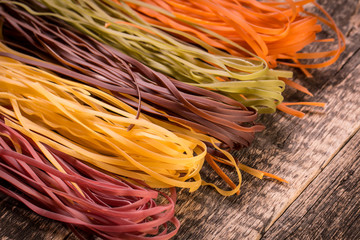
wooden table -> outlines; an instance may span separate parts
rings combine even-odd
[[[258,136],[256,142],[249,148],[234,154],[245,164],[281,176],[288,180],[290,184],[283,184],[269,179],[259,180],[244,173],[240,196],[223,197],[207,186],[194,193],[180,191],[176,215],[183,224],[175,239],[360,239],[360,172],[360,29],[360,1],[332,0],[318,1],[334,18],[347,38],[347,49],[335,64],[326,68],[312,71],[314,79],[305,79],[304,75],[297,71],[295,81],[300,82],[313,93],[313,98],[288,88],[286,95],[288,101],[319,101],[328,103],[324,110],[307,107],[301,107],[307,114],[303,120],[280,113],[272,115],[263,115],[260,120],[268,128]],[[75,239],[74,235],[60,223],[43,218],[31,212],[23,205],[5,196],[0,194],[0,239],[62,239]],[[213,179],[217,176],[206,168],[203,173],[206,179]]]

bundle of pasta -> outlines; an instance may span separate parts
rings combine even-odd
[[[63,27],[62,23],[53,18],[46,18],[29,14],[25,10],[14,5],[1,4],[0,13],[5,21],[3,25],[3,42],[22,51],[32,53],[45,61],[43,61],[12,51],[15,55],[28,59],[27,63],[55,71],[96,87],[100,89],[105,89],[122,101],[141,111],[158,118],[166,118],[178,123],[187,125],[197,131],[208,134],[222,142],[222,147],[237,148],[250,145],[254,138],[254,133],[262,130],[263,126],[254,123],[258,115],[254,109],[248,108],[234,100],[208,90],[189,85],[169,78],[162,74],[154,71],[132,58],[116,50],[74,30],[69,26]],[[82,74],[80,75],[49,63],[50,62],[56,63]]]
[[[206,43],[184,32],[168,28],[164,29],[155,27],[141,19],[135,11],[125,4],[117,4],[109,0],[40,0],[38,1],[27,1],[23,4],[17,1],[13,1],[25,8],[33,14],[50,15],[64,20],[83,32],[92,37],[108,44],[137,59],[152,68],[175,78],[193,85],[218,91],[256,109],[260,112],[274,112],[278,104],[282,102],[283,98],[281,94],[284,88],[284,83],[278,77],[291,77],[292,73],[287,71],[269,70],[265,61],[252,54],[245,49],[235,44],[234,46],[247,52],[255,58],[251,60],[233,56]],[[181,35],[192,40],[197,46],[185,42],[165,32],[164,30]],[[40,2],[54,12],[44,9]],[[32,10],[30,6],[37,11]]]
[[[83,161],[93,166],[114,174],[143,181],[152,187],[176,187],[188,188],[192,191],[196,190],[201,184],[201,178],[199,172],[203,164],[206,153],[206,145],[195,136],[201,134],[191,133],[189,129],[177,127],[173,132],[151,122],[144,115],[136,116],[136,110],[105,92],[83,84],[67,80],[45,71],[21,63],[11,58],[2,56],[0,60],[0,113],[8,119],[7,124],[33,140],[40,150],[44,151],[45,145]],[[53,161],[55,168],[62,169],[56,161]],[[3,52],[0,54],[11,56]]]
[[[20,201],[40,215],[65,223],[82,239],[86,239],[84,231],[88,234],[96,235],[104,239],[152,239],[151,235],[156,239],[168,239],[175,235],[180,225],[178,220],[174,217],[175,193],[174,189],[172,198],[162,194],[169,203],[161,205],[157,205],[158,192],[140,187],[124,180],[111,177],[86,165],[77,159],[56,150],[43,143],[37,143],[4,124],[14,121],[0,116],[0,180],[1,178],[0,191]],[[173,230],[169,230],[170,225]]]
[[[157,116],[169,118],[170,122],[166,123],[152,117],[148,117],[151,121],[172,130],[185,132],[189,135],[201,140],[212,146],[216,141],[210,137],[190,131],[170,123],[177,123],[186,124],[198,131],[206,133],[224,142],[221,146],[248,146],[254,137],[253,131],[261,130],[263,126],[255,125],[249,121],[256,118],[256,114],[252,111],[248,111],[240,103],[217,94],[171,80],[162,75],[147,68],[135,60],[90,38],[63,28],[59,25],[55,25],[48,23],[51,19],[43,19],[32,15],[8,5],[5,11],[0,8],[0,13],[5,17],[3,41],[22,50],[31,52],[45,59],[62,63],[66,66],[73,68],[77,73],[12,50],[2,45],[3,51],[0,55],[8,56],[26,63],[58,72],[83,82],[96,86],[100,89],[107,89],[118,98],[134,106],[138,104],[141,110]],[[249,168],[235,161],[229,153],[218,148],[217,154],[222,153],[228,160],[221,159],[208,155],[205,159],[213,168],[233,189],[232,191],[224,191],[211,184],[223,195],[230,195],[240,188],[241,178],[238,168],[248,172],[257,177],[261,178],[265,175],[276,178],[281,181],[283,180],[267,173]],[[218,161],[234,167],[238,175],[238,185],[235,185],[216,163]],[[137,80],[133,81],[126,75],[130,73]],[[109,65],[113,66],[108,73],[101,69],[109,69]],[[166,108],[166,114],[156,108]],[[151,105],[144,104],[144,100],[148,101]],[[84,51],[82,47],[86,47],[90,51]],[[141,101],[135,101],[138,95]],[[153,99],[160,99],[160,104]],[[16,44],[14,40],[18,41],[22,45]],[[214,148],[210,148],[211,152],[214,153]],[[104,64],[104,59],[109,64]],[[92,53],[90,58],[88,52]],[[232,126],[230,129],[226,124]],[[42,43],[38,47],[37,43]]]
[[[226,40],[231,40],[266,60],[273,69],[278,63],[301,68],[308,76],[312,76],[305,68],[318,68],[327,66],[335,62],[345,48],[344,37],[329,14],[314,0],[307,0],[295,1],[291,0],[279,1],[238,0],[234,1],[222,0],[191,0],[187,1],[175,0],[112,0],[122,5],[126,3],[140,14],[143,20],[159,28],[168,27],[183,31],[199,38],[212,46],[226,51],[237,56],[250,56]],[[333,30],[337,38],[337,42],[332,51],[301,53],[300,51],[310,44],[318,42],[325,44],[332,43],[334,39],[316,40],[317,33],[322,32],[322,27],[318,22],[322,22]],[[321,17],[307,11],[311,5],[320,10],[326,18]],[[319,60],[314,63],[300,63],[304,59]],[[292,85],[306,92],[306,89],[294,84]],[[285,59],[292,60],[293,63],[282,61]],[[219,38],[219,35],[225,38]]]
[[[37,143],[44,143],[55,149],[77,158],[95,167],[100,168],[110,173],[143,181],[152,187],[168,188],[174,186],[186,188],[193,192],[201,185],[209,185],[215,188],[221,195],[228,196],[239,192],[242,180],[240,169],[260,179],[266,176],[282,181],[286,181],[277,176],[251,168],[236,161],[229,152],[218,147],[221,142],[210,136],[200,133],[185,125],[179,125],[170,121],[165,121],[141,114],[131,107],[108,93],[80,83],[61,78],[49,72],[22,63],[28,63],[49,69],[55,69],[63,75],[76,76],[80,79],[92,80],[91,78],[53,64],[48,65],[31,57],[12,50],[0,43],[0,84],[0,113],[5,115],[9,119],[8,124],[32,139]],[[224,181],[230,186],[233,190],[224,190],[212,183],[202,181],[199,173],[205,159]],[[216,161],[233,167],[237,176],[237,185],[221,170]],[[211,144],[212,148],[207,147],[204,142]]]
[[[133,0],[111,0],[119,4],[120,9],[132,8],[142,20],[149,24],[154,28],[161,29],[184,41],[197,45],[200,40],[213,47],[222,50],[235,56],[244,57],[248,59],[253,59],[255,54],[264,59],[270,68],[276,68],[278,64],[300,68],[308,77],[312,76],[307,69],[325,67],[334,63],[345,49],[345,38],[331,17],[315,0],[293,1],[272,1],[242,0],[238,1],[216,0],[192,0],[188,1],[170,0],[147,0],[143,1]],[[326,103],[318,102],[281,102],[275,107],[284,112],[301,118],[305,116],[303,112],[290,108],[293,105],[306,105],[324,107]],[[322,30],[320,22],[332,29],[336,37],[336,45],[333,38],[323,39],[316,39],[317,35]],[[313,97],[311,92],[303,86],[287,78],[279,78],[288,85]],[[321,44],[331,50],[320,52],[300,52],[309,44]],[[313,4],[325,17],[308,12],[303,8],[308,4]],[[186,35],[190,34],[192,38]]]

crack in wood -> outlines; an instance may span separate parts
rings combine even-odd
[[[291,205],[281,217],[263,234],[261,239],[272,239],[276,235],[278,239],[297,239],[301,236],[309,234],[302,228],[307,225],[309,221],[316,221],[309,219],[315,214],[320,214],[319,209],[319,203],[326,201],[323,205],[328,208],[339,209],[344,208],[344,207],[341,201],[332,203],[333,205],[326,204],[327,199],[334,198],[334,193],[336,193],[336,198],[347,199],[346,193],[346,189],[342,189],[347,185],[348,182],[355,181],[355,187],[357,180],[352,180],[357,169],[353,169],[350,167],[354,164],[359,164],[359,159],[355,159],[353,164],[349,159],[349,162],[344,169],[339,170],[335,178],[326,184],[330,186],[334,185],[336,187],[328,190],[330,191],[324,191],[319,194],[315,198],[310,195],[312,191],[316,191],[318,184],[314,182],[328,181],[322,179],[327,174],[323,174],[322,178],[317,178],[312,181],[310,190],[310,184],[302,193]],[[341,150],[341,151],[336,154],[329,165],[329,169],[325,168],[324,171],[329,171],[331,172],[335,165],[336,168],[340,159],[351,150],[355,153],[354,158],[356,158],[356,153],[359,158],[360,154],[359,148],[354,147],[353,143],[360,145],[359,141],[360,139],[360,126],[349,139]],[[297,213],[301,208],[305,208],[306,205],[306,212],[291,225],[291,230],[289,230],[283,226],[286,221],[290,221],[294,218],[293,215]],[[351,226],[359,226],[359,222],[355,222],[359,219],[360,214],[351,221],[354,224],[346,223],[349,229],[342,233],[343,236],[349,236],[354,233],[350,231]],[[323,231],[322,226],[329,224],[326,219],[322,222],[318,220],[318,225],[314,231],[319,234]],[[335,211],[335,215],[339,217],[331,221],[342,221],[343,212]],[[303,203],[304,199],[306,202],[306,196],[310,197],[312,204]],[[333,229],[334,235],[342,229]],[[357,238],[345,238],[348,239],[359,239]],[[354,191],[353,189],[349,189],[349,191]],[[354,234],[360,234],[360,231]],[[360,213],[359,208],[357,211]],[[358,189],[359,194],[360,196],[360,192]]]
[[[337,156],[347,145],[353,138],[356,134],[360,132],[360,124],[357,130],[345,141],[343,145],[336,150],[331,158],[323,165],[312,179],[310,179],[309,183],[308,181],[302,190],[298,192],[298,194],[289,205],[285,208],[281,215],[280,215],[275,219],[269,219],[269,225],[267,225],[261,233],[258,239],[261,239],[262,237],[281,217],[301,196],[307,189],[316,179],[324,170]]]
[[[359,1],[355,9],[355,11],[353,15],[351,17],[349,23],[349,29],[345,35],[347,37],[349,37],[354,34],[351,33],[354,31],[358,32],[358,31],[360,27],[360,12],[359,14],[360,8],[360,1]]]
[[[338,69],[334,75],[336,78],[341,71],[342,73],[342,71],[347,64],[352,63],[353,57],[359,52],[360,48],[360,47],[356,49],[342,64],[339,69],[339,71]]]

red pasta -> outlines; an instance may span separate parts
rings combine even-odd
[[[109,176],[85,164],[70,156],[46,146],[46,150],[51,154],[62,167],[63,171],[57,170],[33,142],[16,131],[5,125],[4,120],[0,120],[0,178],[6,181],[5,185],[0,185],[0,191],[20,201],[32,210],[38,214],[68,224],[79,235],[76,229],[96,235],[104,239],[168,239],[175,235],[180,225],[179,221],[174,217],[175,189],[171,189],[172,197],[160,193],[169,203],[158,206],[157,201],[159,192],[138,186],[127,181]]]

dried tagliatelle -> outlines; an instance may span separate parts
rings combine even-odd
[[[218,91],[256,109],[260,112],[274,112],[278,104],[282,102],[283,98],[281,94],[285,84],[279,77],[292,77],[292,72],[268,69],[266,62],[234,43],[236,47],[255,57],[251,60],[233,56],[221,50],[217,49],[187,33],[169,28],[164,30],[172,33],[181,35],[182,37],[191,39],[197,46],[185,42],[158,28],[152,26],[140,18],[135,11],[125,4],[120,5],[108,0],[39,0],[42,4],[46,5],[53,13],[46,9],[42,9],[43,5],[38,4],[34,1],[26,1],[26,5],[15,1],[33,14],[50,15],[66,21],[81,31],[130,55],[154,69],[180,80],[194,85]],[[30,10],[30,6],[35,10]]]
[[[271,67],[275,67],[278,63],[300,68],[309,76],[312,76],[305,68],[318,68],[328,66],[336,61],[345,47],[344,37],[329,14],[314,0],[305,0],[295,1],[291,0],[279,1],[236,0],[232,1],[224,0],[190,0],[186,1],[176,0],[112,0],[124,7],[124,2],[138,12],[141,18],[152,25],[163,29],[167,27],[186,32],[201,39],[210,45],[238,56],[247,56],[245,52],[233,46],[226,38],[244,47],[250,51],[267,60]],[[327,44],[335,39],[316,39],[317,33],[322,31],[319,21],[329,26],[335,33],[337,37],[337,47],[331,51],[303,53],[298,52],[311,43],[318,42]],[[313,6],[325,14],[325,19],[306,10]],[[306,64],[299,61],[303,59],[320,59],[321,63]],[[283,59],[290,59],[295,63],[284,62]],[[190,42],[190,39],[183,39]],[[219,35],[226,39],[221,39]]]
[[[167,204],[160,205],[156,203],[159,193],[153,190],[143,188],[121,179],[116,179],[88,166],[77,159],[56,150],[43,143],[40,145],[4,124],[4,118],[0,115],[0,180],[1,178],[0,191],[21,202],[38,214],[67,224],[81,239],[85,239],[88,234],[95,235],[104,239],[169,239],[175,235],[180,225],[179,221],[174,217],[175,195],[176,190],[172,189],[172,198],[162,193],[163,198],[167,200]],[[56,163],[60,168],[56,168],[48,162]],[[5,118],[5,122],[13,121]]]
[[[39,17],[32,16],[21,10],[9,6],[4,10],[0,10],[5,19],[3,37],[3,42],[48,60],[57,62],[73,69],[79,73],[74,72],[56,65],[44,62],[24,54],[14,51],[3,46],[4,51],[13,53],[8,56],[29,64],[57,72],[75,79],[107,90],[119,99],[128,103],[134,107],[138,106],[142,111],[160,117],[167,117],[171,122],[166,124],[154,118],[150,120],[172,130],[182,129],[171,124],[172,121],[190,126],[195,130],[206,133],[216,138],[222,142],[221,146],[230,148],[248,146],[254,137],[253,131],[260,131],[264,127],[251,123],[256,117],[255,111],[249,111],[238,102],[214,93],[171,80],[163,75],[151,70],[135,60],[86,36],[65,29],[60,26],[49,23],[50,19],[46,21]],[[219,159],[209,155],[205,158],[214,169],[234,190],[230,191],[224,191],[218,188],[217,189],[221,194],[228,195],[235,193],[239,188],[241,181],[236,186],[213,161]],[[235,167],[239,177],[238,167],[260,178],[267,174],[241,165],[237,165],[230,154],[226,156]],[[205,142],[211,147],[214,143],[212,139],[200,134],[194,134],[190,131],[187,133]],[[32,39],[38,39],[34,43]],[[88,50],[84,52],[84,46]],[[224,150],[219,149],[218,153]],[[147,101],[150,105],[143,102]]]
[[[228,196],[239,192],[241,181],[240,169],[260,178],[267,176],[283,181],[279,178],[270,174],[250,168],[236,162],[230,153],[218,147],[219,142],[212,137],[195,131],[189,127],[177,125],[170,121],[166,122],[141,114],[137,114],[136,110],[109,94],[86,85],[58,77],[48,72],[23,64],[17,60],[33,63],[30,57],[21,57],[9,52],[15,52],[0,43],[0,87],[0,112],[7,117],[6,124],[32,139],[43,151],[43,144],[70,155],[95,167],[100,168],[112,174],[143,181],[152,187],[168,188],[174,186],[186,188],[193,192],[201,185],[210,185],[223,195]],[[199,173],[206,155],[206,160],[223,179],[228,183],[232,190],[224,190],[213,184],[202,181]],[[234,184],[216,164],[212,164],[213,159],[224,163],[225,158],[225,164],[233,166],[237,175],[238,183]],[[63,70],[63,74],[71,76],[80,76],[81,74],[65,69],[53,64],[59,70]],[[211,150],[213,156],[207,153],[207,148],[204,142],[210,143],[217,151]],[[51,161],[54,166],[61,169],[57,161]],[[214,157],[220,154],[222,158]]]
[[[185,41],[196,44],[192,38],[185,37],[178,31],[187,33],[199,39],[216,48],[221,49],[235,56],[248,57],[254,57],[236,45],[241,46],[266,60],[271,68],[275,68],[279,64],[300,68],[307,76],[312,77],[307,68],[319,68],[329,66],[337,60],[345,48],[345,41],[344,37],[329,14],[314,0],[291,1],[268,1],[246,0],[231,1],[223,0],[191,0],[187,1],[175,0],[113,0],[123,9],[130,7],[136,11],[142,19],[155,28],[163,29]],[[277,105],[277,109],[298,117],[303,117],[304,113],[287,107],[291,105],[308,105],[324,107],[325,103],[311,102],[300,102],[298,103],[281,103]],[[337,39],[334,45],[334,39],[317,39],[318,33],[323,30],[319,22],[321,22],[332,30]],[[289,79],[281,78],[287,85],[312,96],[308,89]],[[307,45],[321,44],[329,50],[319,52],[301,52]],[[311,7],[320,11],[325,17],[306,11]],[[206,86],[211,88],[211,84]],[[229,88],[234,87],[229,84]],[[213,87],[218,86],[216,83]]]
[[[254,138],[254,133],[262,130],[263,126],[254,123],[257,117],[256,111],[243,105],[235,100],[208,90],[193,86],[171,79],[160,73],[154,71],[134,59],[75,30],[69,26],[63,27],[63,23],[56,19],[31,15],[23,9],[9,4],[3,4],[0,13],[4,19],[2,41],[17,50],[37,56],[44,61],[13,51],[13,53],[20,57],[29,64],[52,70],[77,80],[104,90],[142,112],[161,119],[167,118],[174,122],[188,126],[199,132],[205,133],[222,142],[222,147],[231,149],[249,146]],[[73,70],[73,72],[50,63],[52,62]]]
[[[135,110],[126,104],[104,92],[80,83],[63,79],[45,71],[26,65],[8,57],[0,57],[0,113],[6,117],[6,124],[32,139],[41,151],[45,145],[72,156],[89,164],[114,174],[143,181],[152,187],[170,187],[174,186],[196,190],[201,184],[201,178],[199,172],[203,164],[206,153],[206,147],[204,143],[194,136],[201,134],[197,133],[186,134],[191,130],[176,128],[173,132],[147,120],[146,116],[141,115],[137,118]],[[62,166],[49,154],[44,154],[57,169],[61,170]],[[3,51],[1,55],[7,55]]]

